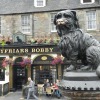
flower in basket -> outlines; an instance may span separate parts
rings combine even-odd
[[[31,65],[31,59],[29,58],[24,58],[22,62],[20,62],[21,66],[24,67],[25,66],[26,67],[30,67]]]
[[[7,66],[9,63],[9,59],[5,58],[2,60],[2,66],[3,68],[7,67]]]
[[[55,57],[51,63],[53,65],[59,64],[63,64],[63,61],[61,56],[59,55],[56,56],[58,57]]]

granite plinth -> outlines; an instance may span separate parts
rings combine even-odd
[[[100,100],[100,91],[73,91],[75,90],[71,91],[65,90],[64,89],[60,89],[60,90],[63,95],[68,97],[72,99],[73,100]]]
[[[64,79],[60,82],[59,87],[63,95],[68,97],[72,99],[73,100],[100,100],[100,78],[97,76],[95,71],[91,71],[89,72],[87,71],[83,72],[79,71],[81,72],[74,71],[70,71],[72,72],[65,72],[63,78]]]

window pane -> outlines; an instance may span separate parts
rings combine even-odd
[[[87,15],[87,28],[90,29],[96,29],[96,12],[94,11],[88,11],[86,15]]]
[[[5,70],[2,65],[2,63],[5,58],[6,57],[0,57],[0,81],[4,81],[5,79]]]
[[[43,6],[43,0],[37,0],[37,6]]]
[[[83,0],[83,3],[87,3],[93,1],[91,0]]]
[[[51,33],[52,31],[56,32],[56,27],[53,22],[54,21],[54,17],[56,13],[52,13],[51,16]]]
[[[22,31],[25,32],[30,32],[30,15],[22,15],[21,17],[22,27]]]

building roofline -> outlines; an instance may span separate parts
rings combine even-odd
[[[16,13],[10,13],[0,14],[1,15],[14,15],[21,14],[25,14],[28,13],[26,14],[33,13],[40,13],[51,12],[55,12],[63,10],[68,10],[66,9],[60,9],[58,10],[54,10],[42,11],[36,11],[28,12]]]

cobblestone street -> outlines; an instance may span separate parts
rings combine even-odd
[[[4,96],[2,96],[1,95],[0,100],[27,100],[22,97],[22,92],[20,91],[16,91],[18,92],[11,92]],[[62,97],[59,99],[55,97],[46,97],[45,95],[41,95],[37,97],[39,97],[39,100],[71,100],[66,97]],[[34,99],[29,99],[32,100],[36,100]]]

